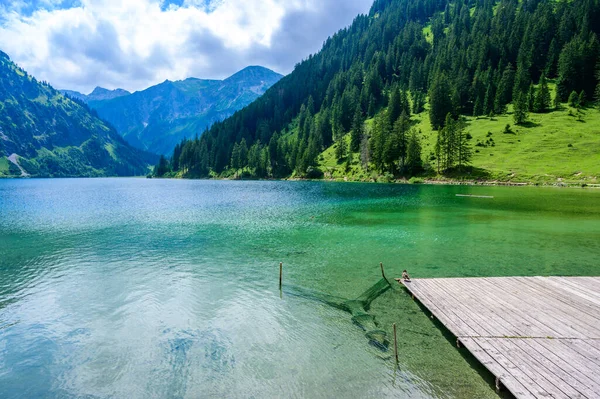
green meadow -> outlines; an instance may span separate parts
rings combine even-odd
[[[587,107],[578,110],[563,104],[561,109],[546,113],[530,113],[528,122],[523,125],[514,125],[511,105],[507,114],[490,117],[466,117],[467,126],[466,131],[472,137],[470,141],[473,154],[470,168],[462,174],[442,175],[437,173],[437,166],[435,158],[435,146],[438,132],[431,128],[427,110],[412,117],[415,128],[421,131],[420,135],[423,163],[430,165],[422,177],[428,180],[474,180],[542,184],[600,184],[600,109],[593,107]],[[354,154],[350,166],[345,162],[339,163],[335,158],[335,144],[319,155],[319,164],[325,173],[326,178],[368,181],[392,181],[392,176],[383,176],[373,170],[367,172],[361,167],[359,153]],[[373,120],[366,120],[367,133],[370,129]],[[348,134],[346,138],[348,144],[350,139]]]

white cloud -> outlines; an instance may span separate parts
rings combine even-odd
[[[176,80],[193,76],[203,78],[223,78],[248,65],[262,65],[287,74],[298,61],[319,50],[324,40],[340,28],[348,25],[357,14],[367,12],[372,0],[232,0],[185,0],[182,6],[165,5],[163,0],[81,0],[79,5],[73,8],[57,9],[58,0],[47,0],[29,15],[21,12],[22,7],[0,8],[0,48],[21,66],[39,79],[48,81],[56,87],[73,89],[88,92],[97,85],[109,88],[142,89],[167,79]]]

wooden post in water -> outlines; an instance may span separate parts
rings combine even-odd
[[[397,334],[396,323],[393,323],[394,341],[394,347],[396,363],[400,362],[399,361],[398,356],[397,337]]]
[[[381,272],[382,272],[382,276],[385,280],[384,268],[383,264],[384,263],[380,262]]]
[[[280,262],[279,269],[279,287],[281,290],[282,286],[282,268],[283,264],[284,263]]]

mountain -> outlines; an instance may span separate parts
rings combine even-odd
[[[93,99],[89,95],[87,101],[90,107],[96,110],[101,117],[111,123],[124,138],[134,146],[152,152],[165,154],[171,152],[176,144],[184,138],[194,138],[215,122],[225,119],[257,98],[283,76],[268,69],[252,65],[224,80],[204,80],[193,78],[174,82],[168,81],[141,91],[111,99]]]
[[[600,113],[592,107],[594,100],[600,100],[600,2],[596,0],[570,1],[534,0],[376,0],[368,15],[359,15],[349,27],[338,32],[326,41],[321,51],[298,64],[293,72],[282,79],[257,100],[228,119],[216,124],[198,139],[180,143],[172,154],[169,165],[163,164],[161,170],[173,175],[188,177],[205,177],[210,175],[268,177],[307,176],[353,177],[367,180],[405,178],[416,175],[431,178],[471,178],[514,180],[600,182],[600,138],[597,134]]]
[[[13,63],[7,55],[0,51],[0,176],[70,177],[75,176],[116,176],[143,175],[147,173],[149,163],[156,161],[157,157],[143,152],[130,146],[113,128],[99,118],[84,104],[68,98],[44,82],[40,82]]]
[[[109,90],[101,87],[96,87],[90,94],[86,95],[76,91],[68,90],[58,90],[62,93],[70,97],[78,99],[87,103],[94,101],[110,100],[116,98],[132,94],[126,90],[122,89]]]

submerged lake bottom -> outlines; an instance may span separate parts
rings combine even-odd
[[[406,268],[413,278],[499,276],[600,275],[600,191],[576,189],[397,185],[311,182],[251,182],[124,179],[32,180],[0,180],[0,398],[93,398],[302,397],[497,398],[492,377],[463,349],[456,349],[448,332],[398,285],[377,297],[367,310],[378,328],[391,337],[393,322],[398,327],[399,363],[393,358],[393,345],[386,349],[373,344],[350,314],[320,299],[327,297],[345,301],[355,299],[381,279],[380,261],[388,277],[399,277]],[[283,289],[279,291],[279,262],[283,262]]]

